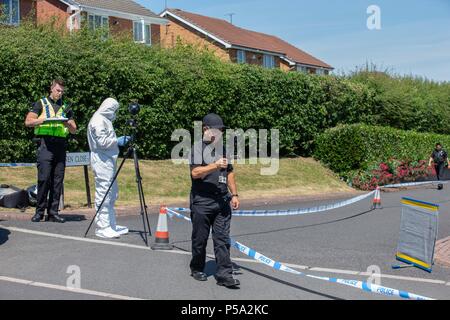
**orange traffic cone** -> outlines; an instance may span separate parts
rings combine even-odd
[[[155,236],[155,241],[151,247],[152,250],[172,250],[174,246],[169,243],[169,234],[167,220],[167,210],[165,206],[161,206],[159,216],[157,228]]]
[[[374,209],[381,208],[381,195],[380,188],[377,186],[373,200],[373,204],[372,208]]]

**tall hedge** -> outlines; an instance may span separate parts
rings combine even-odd
[[[375,93],[374,101],[377,112],[373,120],[377,125],[388,126],[405,130],[415,130],[421,132],[432,132],[444,134],[450,134],[450,82],[435,82],[427,79],[411,76],[399,76],[387,71],[381,72],[377,71],[376,66],[371,68],[367,67],[359,70],[348,78],[357,83],[363,84]]]
[[[340,173],[345,173],[352,170],[365,169],[370,165],[391,159],[392,158],[409,161],[428,160],[433,149],[436,143],[440,142],[450,153],[450,136],[428,133],[421,133],[414,131],[408,131],[396,129],[388,127],[374,126],[359,124],[352,125],[343,125],[333,128],[327,130],[316,138],[316,146],[314,152],[314,156],[328,166],[334,171]]]
[[[226,123],[233,128],[281,129],[281,154],[310,154],[314,137],[326,128],[342,123],[350,123],[371,120],[373,93],[364,85],[330,76],[316,76],[272,70],[246,65],[239,65],[221,62],[211,53],[184,46],[168,50],[140,45],[127,38],[110,38],[103,41],[101,36],[85,30],[67,36],[46,26],[36,27],[24,26],[17,28],[0,27],[0,124],[0,162],[33,160],[32,130],[24,127],[24,118],[32,103],[46,94],[51,80],[56,77],[63,77],[66,81],[65,98],[73,104],[76,122],[81,130],[70,142],[70,149],[74,151],[87,150],[86,124],[104,98],[117,97],[122,106],[115,124],[120,134],[128,132],[126,121],[129,116],[125,107],[132,101],[138,101],[143,107],[139,117],[138,141],[140,157],[157,159],[168,158],[173,144],[170,140],[171,132],[177,128],[193,129],[193,120],[200,120],[207,112],[216,112],[222,115]]]
[[[212,53],[181,45],[174,49],[164,49],[136,44],[130,38],[114,37],[104,40],[102,31],[97,34],[84,30],[68,35],[47,26],[36,27],[25,24],[18,28],[0,27],[0,161],[32,161],[34,157],[33,131],[24,127],[24,118],[32,103],[47,93],[50,81],[56,77],[63,77],[67,84],[65,98],[74,105],[75,118],[80,129],[70,142],[70,151],[88,150],[85,130],[89,119],[104,99],[111,96],[117,98],[122,106],[115,124],[120,135],[129,132],[126,122],[129,116],[125,107],[132,101],[137,101],[144,107],[139,116],[138,143],[141,158],[156,159],[168,158],[174,142],[169,141],[172,131],[177,128],[193,129],[193,120],[200,120],[207,112],[216,112],[222,115],[226,123],[233,128],[280,129],[282,155],[310,155],[316,137],[326,129],[341,124],[361,123],[374,124],[388,124],[402,128],[422,130],[428,127],[439,132],[450,133],[445,117],[450,114],[449,84],[418,85],[412,82],[404,85],[409,88],[404,95],[399,81],[370,81],[363,77],[316,76],[221,62]],[[420,113],[413,113],[417,105],[421,106]],[[415,118],[406,116],[410,110]],[[421,98],[423,92],[430,93]]]

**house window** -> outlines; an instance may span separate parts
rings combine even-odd
[[[103,16],[91,14],[89,14],[88,17],[88,24],[90,29],[94,30],[102,28],[109,28],[109,19],[107,16]]]
[[[246,63],[246,52],[243,50],[237,50],[237,63]]]
[[[264,55],[263,62],[263,66],[266,68],[270,69],[275,68],[275,57],[271,55]]]
[[[151,45],[151,26],[148,24],[146,24],[142,21],[135,21],[133,24],[133,33],[135,42],[143,43],[149,45]]]
[[[308,73],[308,68],[304,66],[298,65],[297,67],[297,71],[299,72]]]
[[[320,75],[324,75],[325,74],[324,69],[316,69],[316,74]]]
[[[20,21],[20,7],[19,0],[0,0],[0,23],[4,23],[12,25],[18,25]]]

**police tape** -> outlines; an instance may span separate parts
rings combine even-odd
[[[233,216],[248,217],[264,216],[264,217],[287,216],[301,215],[306,214],[323,212],[332,210],[347,206],[352,204],[363,200],[375,194],[376,191],[372,191],[372,192],[349,199],[332,204],[307,208],[294,209],[284,210],[241,210],[233,212]],[[180,212],[190,212],[190,210],[186,208],[168,208]]]
[[[242,253],[276,270],[285,272],[301,276],[329,282],[336,283],[356,288],[364,291],[378,294],[391,297],[398,297],[413,300],[435,300],[431,298],[404,291],[357,280],[352,280],[333,278],[317,276],[304,273],[290,268],[279,262],[267,257],[248,247],[232,239],[230,241],[231,246],[238,250]],[[167,207],[167,214],[172,218],[173,216],[191,222],[191,219]]]
[[[0,163],[0,167],[35,167],[36,165],[36,163]]]
[[[406,187],[419,186],[431,184],[445,184],[449,183],[446,181],[426,181],[424,182],[413,182],[409,183],[393,184],[382,186],[379,188],[399,188]]]

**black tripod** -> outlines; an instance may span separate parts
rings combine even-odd
[[[131,139],[131,143],[111,183],[99,207],[88,228],[85,233],[84,237],[86,237],[95,219],[102,207],[106,198],[118,176],[126,160],[132,156],[134,160],[135,173],[139,196],[141,213],[144,229],[144,242],[148,247],[148,242],[147,229],[150,236],[152,235],[147,211],[147,206],[145,200],[142,184],[142,179],[140,174],[139,163],[135,147],[134,146],[134,133]]]

